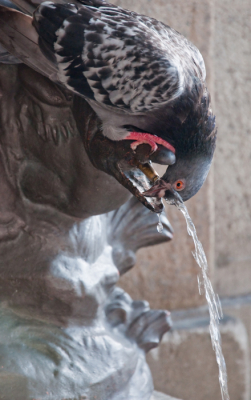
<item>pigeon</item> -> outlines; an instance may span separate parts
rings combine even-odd
[[[208,174],[216,145],[217,130],[209,93],[206,86],[206,73],[204,61],[198,49],[182,35],[164,23],[111,4],[103,0],[75,0],[69,3],[63,0],[59,2],[46,1],[40,4],[33,4],[31,0],[17,0],[13,2],[22,10],[17,11],[0,5],[0,42],[5,49],[18,59],[63,88],[73,93],[79,105],[82,101],[86,101],[99,118],[101,131],[88,149],[90,158],[94,165],[112,175],[133,193],[145,205],[153,211],[160,212],[163,198],[172,205],[177,197],[185,201],[196,194],[203,184]],[[103,167],[100,158],[113,157],[116,161],[116,170]],[[160,178],[153,168],[152,162],[167,165],[166,173]],[[81,130],[81,115],[77,115],[78,125]],[[81,107],[76,105],[76,109],[81,113]],[[109,148],[113,148],[114,152],[108,152]]]

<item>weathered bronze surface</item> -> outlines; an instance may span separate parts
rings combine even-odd
[[[163,233],[159,234],[156,229],[158,218],[140,203],[115,179],[107,173],[107,162],[113,169],[113,151],[123,161],[122,144],[117,144],[116,148],[99,134],[99,122],[95,114],[85,101],[78,99],[23,64],[9,65],[0,63],[0,316],[0,400],[56,399],[123,400],[150,400],[153,389],[151,375],[145,360],[145,352],[157,346],[162,336],[170,327],[170,317],[166,311],[151,310],[146,302],[134,301],[122,290],[115,286],[121,275],[134,266],[136,249],[170,240],[172,236],[172,229],[165,216],[160,216],[164,227]]]

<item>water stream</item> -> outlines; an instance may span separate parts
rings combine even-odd
[[[215,352],[217,362],[219,369],[219,381],[221,390],[222,400],[231,400],[228,393],[227,374],[225,360],[222,352],[221,341],[221,336],[219,328],[219,322],[223,315],[219,297],[215,294],[210,280],[208,274],[208,265],[205,253],[201,243],[198,239],[195,227],[184,203],[179,200],[176,200],[175,204],[185,217],[186,221],[188,234],[193,238],[195,249],[193,255],[197,263],[201,269],[201,279],[198,275],[198,281],[199,293],[201,294],[203,288],[207,300],[210,318],[210,322],[209,329],[213,348]],[[157,228],[159,232],[158,226]]]
[[[198,278],[200,294],[202,286],[203,287],[209,310],[210,320],[210,324],[209,329],[211,337],[212,345],[216,355],[216,358],[219,369],[219,380],[222,398],[224,400],[231,400],[228,393],[227,374],[225,360],[222,352],[221,341],[221,336],[219,328],[219,321],[222,317],[222,311],[219,299],[219,297],[215,295],[211,282],[208,276],[208,265],[205,253],[201,243],[198,239],[195,227],[184,203],[179,202],[177,206],[184,216],[186,220],[188,234],[193,238],[195,249],[193,255],[197,263],[201,269],[202,281]]]

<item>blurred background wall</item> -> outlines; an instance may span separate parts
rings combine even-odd
[[[218,141],[214,164],[204,188],[186,204],[195,224],[209,261],[211,278],[215,289],[221,298],[225,317],[221,325],[223,348],[228,371],[230,398],[234,400],[250,400],[250,355],[249,351],[251,334],[251,140],[251,0],[234,1],[230,0],[114,0],[113,3],[156,18],[170,25],[190,39],[200,50],[205,60],[207,71],[207,81],[212,97],[213,107],[217,118],[218,132]],[[165,335],[161,347],[150,352],[148,359],[154,377],[155,389],[185,400],[221,400],[218,379],[218,372],[208,330],[208,315],[206,310],[204,297],[199,295],[197,283],[198,268],[191,254],[194,245],[186,232],[185,222],[182,215],[175,208],[168,206],[167,213],[175,232],[173,242],[138,251],[137,266],[121,279],[121,286],[131,294],[134,299],[147,299],[152,307],[172,310],[174,325],[174,331]]]

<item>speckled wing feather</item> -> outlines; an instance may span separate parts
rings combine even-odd
[[[56,4],[49,2],[42,3],[34,15],[34,25],[39,35],[39,46],[49,60],[57,64],[59,72],[59,80],[69,89],[87,98],[95,100],[102,106],[114,107],[128,113],[142,113],[158,108],[180,96],[187,89],[193,87],[194,79],[205,80],[205,68],[201,54],[187,39],[169,27],[155,20],[120,8],[101,1],[89,1],[71,4]]]

